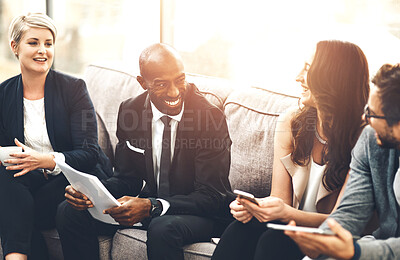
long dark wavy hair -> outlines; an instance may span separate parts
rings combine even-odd
[[[291,128],[293,139],[293,151],[291,157],[292,161],[298,165],[303,166],[309,163],[311,152],[313,147],[317,118],[317,108],[319,112],[323,131],[327,141],[321,158],[326,167],[322,179],[324,187],[328,190],[333,191],[341,188],[345,180],[348,171],[351,158],[351,151],[355,144],[363,127],[362,115],[364,106],[367,102],[369,93],[369,74],[368,65],[365,55],[357,45],[347,42],[334,40],[318,42],[315,55],[307,75],[307,83],[317,107],[304,107],[294,117],[291,122]]]

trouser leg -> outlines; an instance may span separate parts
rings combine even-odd
[[[176,260],[183,259],[183,246],[192,243],[210,241],[215,227],[215,223],[212,219],[197,216],[185,215],[165,215],[152,219],[148,227],[147,234],[147,252],[149,260],[171,259]]]
[[[57,229],[59,233],[65,260],[74,260],[99,259],[99,245],[97,235],[112,235],[121,227],[116,225],[106,224],[95,220],[87,210],[83,211],[78,211],[74,209],[65,201],[59,205],[57,212],[56,223]]]
[[[254,254],[258,240],[259,238],[266,229],[264,225],[253,219],[253,220],[246,224],[241,223],[243,222],[236,221],[232,222],[226,229],[221,238],[216,248],[212,257],[213,260],[236,259],[240,260],[245,259],[253,259]]]
[[[254,258],[255,260],[276,259],[294,260],[299,259],[303,259],[304,255],[300,250],[296,243],[289,237],[284,234],[283,231],[269,229],[262,234],[258,241],[256,249]]]
[[[32,195],[32,191],[43,184],[45,180],[42,176],[35,172],[31,172],[21,177],[14,178],[13,175],[16,171],[7,171],[4,167],[0,166],[0,207],[1,211],[0,218],[0,233],[4,255],[14,252],[29,255],[31,251],[30,247],[34,222],[34,200]]]
[[[34,209],[34,228],[32,238],[32,245],[31,243],[32,253],[30,259],[44,260],[49,258],[48,254],[48,250],[43,236],[40,230],[46,230],[50,229],[55,228],[55,218],[58,204],[59,204],[64,200],[65,188],[67,186],[68,182],[65,177],[61,174],[56,176],[48,176],[50,177],[49,181],[34,191],[34,200],[35,204]]]

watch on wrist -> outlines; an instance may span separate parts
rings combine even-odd
[[[150,215],[152,217],[160,216],[162,212],[162,205],[157,199],[153,198],[148,198],[150,201],[151,202]]]

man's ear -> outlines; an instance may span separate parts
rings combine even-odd
[[[136,78],[139,83],[144,90],[147,90],[146,84],[144,78],[141,76],[137,76]]]
[[[398,124],[393,125],[392,130],[393,128],[393,134],[396,140],[400,142],[400,121],[398,122],[396,123]]]

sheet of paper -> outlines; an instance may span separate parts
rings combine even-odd
[[[78,171],[74,169],[64,162],[56,159],[55,160],[60,169],[74,189],[86,195],[90,199],[94,206],[93,208],[89,208],[88,210],[93,217],[101,221],[106,223],[118,225],[118,224],[111,216],[107,214],[103,214],[103,210],[113,207],[121,205],[111,194],[105,187],[97,177],[89,174]]]

